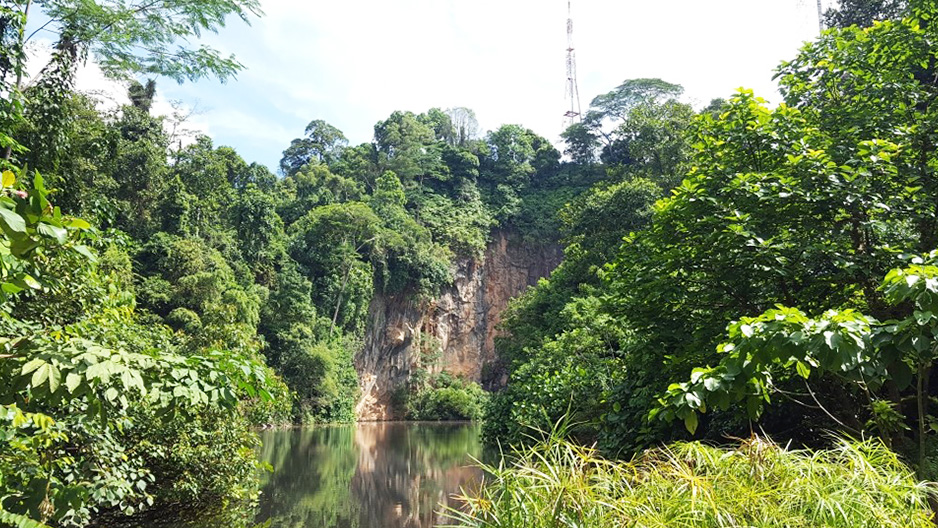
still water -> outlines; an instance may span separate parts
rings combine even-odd
[[[447,519],[438,513],[444,506],[457,507],[453,495],[477,485],[481,479],[482,471],[474,466],[469,456],[479,458],[482,450],[478,425],[464,424],[391,423],[364,423],[352,425],[263,431],[262,436],[261,458],[274,468],[263,479],[257,523],[270,522],[270,528],[428,528],[446,523]]]

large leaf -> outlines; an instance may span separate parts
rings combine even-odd
[[[6,234],[12,238],[22,238],[27,236],[26,223],[23,217],[12,211],[4,207],[0,206],[0,224]]]
[[[42,235],[49,238],[53,238],[60,244],[64,244],[67,240],[67,230],[61,227],[55,226],[44,222],[40,222],[37,227],[38,232]]]

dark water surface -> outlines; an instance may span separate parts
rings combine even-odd
[[[482,476],[481,470],[473,466],[470,456],[480,458],[482,450],[478,425],[465,424],[393,423],[364,423],[353,425],[262,431],[261,458],[274,468],[263,479],[257,522],[270,521],[270,528],[428,528],[447,522],[438,512],[446,505],[454,508],[458,503],[451,497],[461,489],[477,486]]]

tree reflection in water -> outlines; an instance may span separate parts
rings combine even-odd
[[[262,435],[261,457],[275,469],[264,477],[257,522],[270,521],[270,528],[428,528],[447,522],[439,513],[443,505],[454,506],[452,495],[479,482],[482,474],[469,457],[479,457],[482,450],[477,425],[460,424],[364,423],[355,425],[265,431]]]

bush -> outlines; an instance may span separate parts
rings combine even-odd
[[[406,404],[406,417],[411,420],[446,421],[471,420],[480,420],[483,415],[483,411],[487,395],[479,384],[450,377],[444,373],[436,378],[433,384],[410,395]]]

